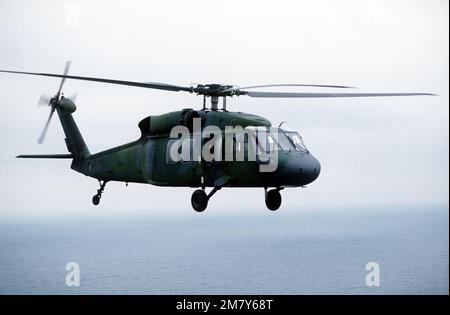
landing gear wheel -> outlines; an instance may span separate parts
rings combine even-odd
[[[95,206],[99,205],[101,197],[106,185],[107,181],[105,181],[99,180],[100,187],[97,191],[97,194],[92,197],[92,202]]]
[[[191,198],[191,203],[194,210],[198,212],[203,212],[207,207],[208,203],[208,199],[209,199],[205,191],[204,191],[200,189],[194,191]]]
[[[272,211],[276,211],[281,205],[282,199],[279,190],[275,189],[274,189],[267,192],[265,202],[268,209]]]
[[[99,195],[95,195],[92,197],[92,201],[93,205],[97,205],[95,206],[99,205],[100,201],[100,197]]]

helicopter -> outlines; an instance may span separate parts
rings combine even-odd
[[[282,202],[280,191],[286,188],[304,187],[317,179],[321,171],[320,162],[310,153],[299,133],[279,126],[274,128],[268,119],[254,114],[228,111],[226,107],[227,97],[242,96],[261,98],[330,98],[355,97],[423,96],[435,94],[430,93],[325,93],[269,92],[253,91],[258,88],[289,87],[301,87],[346,89],[351,86],[316,84],[271,84],[242,87],[218,84],[200,84],[185,86],[151,82],[140,82],[81,76],[68,75],[71,62],[67,62],[63,74],[0,70],[3,73],[19,74],[61,78],[58,90],[52,98],[41,96],[40,103],[44,101],[50,108],[50,113],[38,142],[43,142],[54,113],[57,113],[64,132],[68,154],[18,155],[17,158],[56,159],[70,159],[73,170],[98,180],[99,188],[92,198],[93,205],[99,205],[106,184],[111,181],[152,184],[158,186],[183,187],[196,188],[191,197],[191,205],[196,212],[204,211],[213,195],[222,188],[237,187],[263,188],[266,207],[272,211],[279,209]],[[151,115],[141,120],[138,124],[141,134],[140,139],[97,153],[91,154],[75,122],[73,115],[77,108],[73,99],[64,96],[62,89],[66,79],[87,81],[177,92],[195,93],[203,98],[203,107],[199,109],[188,108],[159,115]],[[211,133],[204,135],[204,131],[213,127],[218,131],[224,131],[226,140]],[[174,127],[188,132],[179,137],[172,137]],[[191,147],[199,147],[200,154],[193,154]],[[271,165],[273,166],[268,172],[262,169]],[[222,98],[222,108],[218,107]],[[210,99],[210,108],[206,105]],[[212,188],[207,194],[206,188]]]

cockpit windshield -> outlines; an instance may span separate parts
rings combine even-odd
[[[271,132],[272,136],[275,138],[280,150],[286,151],[290,151],[295,149],[294,145],[281,128],[273,128]]]
[[[294,131],[283,130],[286,135],[290,140],[295,147],[295,150],[308,152],[307,148],[302,138],[299,134],[298,132]]]
[[[277,151],[279,150],[286,151],[290,151],[294,150],[299,151],[308,152],[304,143],[301,137],[298,132],[285,130],[280,128],[254,127],[247,127],[246,130],[252,130],[257,147],[258,147],[257,152],[269,152],[273,150]]]

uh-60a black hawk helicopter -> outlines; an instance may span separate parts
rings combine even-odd
[[[226,111],[226,97],[243,96],[266,98],[318,98],[404,96],[435,95],[430,93],[304,93],[251,91],[258,88],[292,86],[344,89],[350,87],[335,85],[298,84],[280,84],[252,86],[242,88],[230,85],[212,84],[185,86],[148,82],[139,82],[80,76],[68,75],[69,61],[63,74],[41,73],[0,70],[0,72],[62,78],[57,93],[45,102],[50,108],[50,114],[39,140],[42,144],[54,112],[57,112],[65,134],[65,140],[69,154],[33,155],[19,155],[18,158],[72,159],[71,169],[98,180],[100,187],[92,199],[93,205],[98,205],[107,181],[117,181],[131,183],[143,183],[161,186],[201,188],[194,191],[191,200],[192,206],[198,213],[205,210],[211,197],[223,187],[264,187],[266,207],[271,210],[277,210],[281,204],[280,190],[290,187],[302,187],[312,182],[318,177],[321,170],[319,161],[311,155],[298,132],[280,128],[274,128],[268,119],[252,114]],[[155,116],[148,116],[139,122],[141,137],[135,141],[97,153],[91,154],[72,116],[76,109],[74,101],[63,96],[62,89],[65,79],[91,81],[178,92],[194,93],[203,97],[203,109],[185,109]],[[192,153],[185,154],[184,149],[193,143],[195,137],[194,120],[201,122],[200,132],[213,125],[226,133],[227,126],[238,127],[231,139],[231,152],[221,153],[211,161],[205,159],[201,153],[198,157],[193,157]],[[178,142],[179,146],[175,151],[181,154],[182,158],[173,158],[171,148],[177,140],[170,137],[171,131],[176,126],[184,126],[191,133]],[[249,138],[256,139],[256,159],[225,159],[224,154],[234,157],[242,153],[248,157],[249,145]],[[267,165],[267,160],[260,157],[269,151],[276,153],[277,166],[270,172],[261,172],[261,166]],[[200,137],[201,146],[210,143],[211,139]],[[245,135],[243,144],[235,136],[241,133]],[[255,135],[263,130],[263,140]],[[223,107],[219,108],[219,98],[223,99]],[[213,187],[210,192],[206,193],[206,187]],[[205,106],[208,98],[210,102],[210,107]]]

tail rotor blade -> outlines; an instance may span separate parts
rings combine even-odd
[[[40,106],[46,106],[50,105],[51,99],[49,96],[42,94],[39,99],[37,105]]]
[[[61,82],[57,93],[58,97],[60,95],[63,85],[66,79],[66,77],[68,73],[71,63],[71,61],[67,61],[65,67]]]
[[[55,110],[55,109],[56,108],[52,107],[50,114],[43,130],[38,140],[38,143],[41,144],[44,142],[47,131],[52,117]]]
[[[38,105],[42,105],[45,104],[52,107],[51,108],[50,113],[43,130],[39,138],[38,139],[38,143],[41,144],[44,142],[52,117],[55,111],[57,105],[59,101],[61,94],[62,88],[67,77],[71,63],[70,61],[67,61],[65,65],[64,71],[62,76],[61,77],[62,79],[55,97],[51,98],[44,95],[41,95],[40,99],[39,100]],[[72,99],[75,100],[77,96],[77,94],[76,94],[72,96]]]

